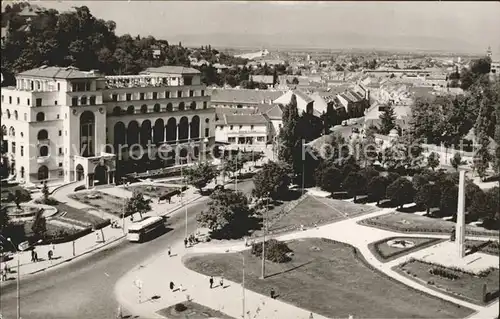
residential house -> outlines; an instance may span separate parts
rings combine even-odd
[[[301,90],[297,89],[293,90],[290,90],[278,98],[273,101],[274,104],[279,104],[286,105],[290,104],[292,96],[295,95],[297,102],[297,107],[300,115],[304,112],[312,114],[319,116],[321,113],[314,109],[314,100]]]
[[[364,127],[365,129],[371,126],[375,126],[380,127],[381,122],[380,117],[387,105],[376,102],[370,108],[366,110],[365,114],[365,118]],[[411,105],[392,105],[395,114],[396,120],[396,125],[402,128],[403,130],[408,128],[411,111]]]
[[[284,91],[266,90],[235,89],[232,88],[228,89],[214,89],[210,92],[212,104],[217,108],[256,108],[260,104],[266,103],[271,104],[274,100],[283,95]]]
[[[274,76],[272,75],[250,75],[250,80],[254,82],[260,83],[264,83],[265,84],[270,88],[274,86]]]
[[[219,120],[215,122],[215,138],[216,142],[227,143],[238,146],[260,144],[264,145],[267,141],[268,131],[268,122],[264,116],[260,114],[224,114]]]
[[[260,114],[262,114],[267,121],[268,125],[267,134],[268,132],[267,139],[269,141],[274,140],[279,134],[281,130],[283,123],[282,118],[283,106],[278,104],[260,104],[258,107]]]

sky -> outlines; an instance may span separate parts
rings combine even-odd
[[[180,41],[185,45],[210,44],[214,46],[289,47],[305,48],[309,47],[339,49],[360,48],[438,50],[475,53],[484,52],[490,44],[494,52],[500,52],[500,2],[337,2],[241,1],[237,2],[211,1],[39,1],[40,5],[63,11],[75,6],[87,5],[94,16],[117,22],[117,34],[150,35],[176,43]]]

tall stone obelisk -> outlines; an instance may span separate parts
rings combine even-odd
[[[462,258],[465,256],[465,175],[466,171],[459,171],[459,181],[458,198],[457,217],[455,237],[456,248],[459,257]]]

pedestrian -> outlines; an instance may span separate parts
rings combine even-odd
[[[100,241],[100,237],[98,232],[96,232],[96,242],[99,243]]]
[[[220,280],[220,286],[222,289],[224,284],[223,283],[223,277],[221,277]]]
[[[35,254],[33,249],[31,252],[31,262],[35,262]]]
[[[34,255],[35,262],[38,262],[39,261],[37,252],[35,250]]]
[[[167,253],[170,258],[171,256],[171,247],[168,247]]]
[[[270,295],[272,299],[276,299],[274,298],[276,297],[274,288],[272,288],[270,292]]]
[[[212,276],[211,276],[209,280],[210,285],[210,289],[214,288],[213,287],[214,280]]]
[[[2,274],[1,279],[2,277],[1,281],[7,281],[7,273],[6,269],[2,269],[1,272],[1,276]]]
[[[169,286],[171,290],[172,291],[173,291],[175,286],[173,282],[171,281],[169,285]]]
[[[248,239],[246,236],[244,239],[244,244],[246,248],[248,245]]]
[[[186,238],[185,237],[184,242],[185,248],[189,247],[188,246],[188,239]]]
[[[4,267],[4,269],[7,275],[10,271],[10,270],[8,266],[7,262],[5,262]]]
[[[48,252],[48,259],[51,260],[52,260],[53,252],[54,251],[50,250]]]

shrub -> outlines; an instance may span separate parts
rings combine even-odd
[[[178,303],[176,304],[175,304],[174,308],[176,312],[182,312],[188,309],[187,308],[183,303]]]
[[[73,190],[76,192],[83,190],[87,189],[86,188],[85,185],[81,185],[77,187]]]
[[[265,250],[266,259],[273,262],[280,263],[284,263],[290,261],[291,259],[287,254],[293,251],[288,247],[286,243],[278,241],[274,239],[266,240],[265,246],[266,252]],[[262,254],[262,243],[253,243],[251,253],[259,258]]]
[[[429,269],[429,273],[433,275],[439,276],[447,279],[454,280],[458,279],[461,277],[459,276],[453,272],[444,268],[438,267],[433,267]]]

